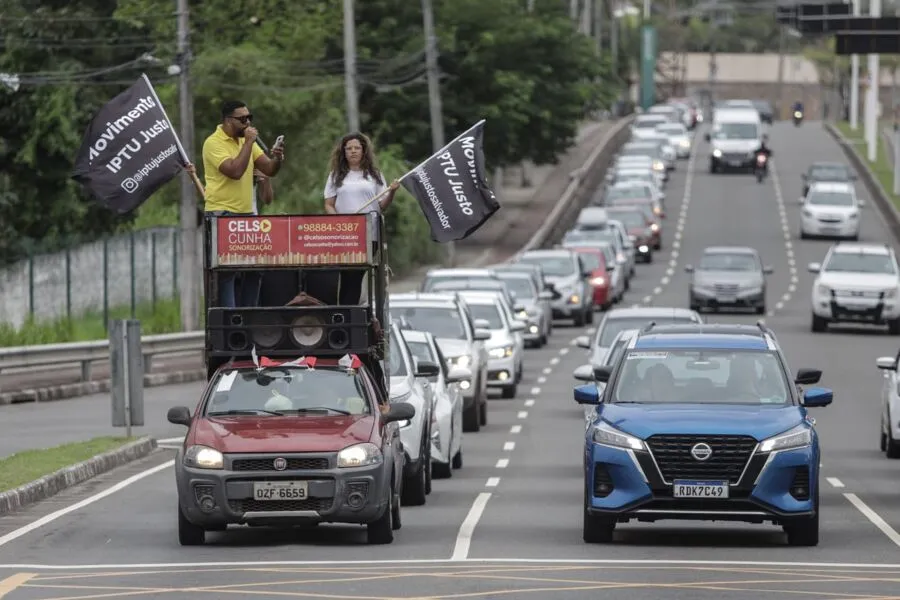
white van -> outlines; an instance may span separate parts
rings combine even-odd
[[[753,108],[729,108],[717,108],[713,115],[712,133],[705,134],[707,141],[711,142],[711,153],[709,167],[711,173],[716,173],[731,168],[754,168],[754,151],[760,145],[764,129],[758,111]]]

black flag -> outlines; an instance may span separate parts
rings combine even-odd
[[[429,223],[434,241],[444,243],[466,238],[484,224],[500,207],[495,195],[486,182],[483,148],[483,119],[410,172],[401,179],[403,186],[416,197]]]
[[[72,178],[82,184],[99,202],[121,214],[132,211],[144,202],[163,185],[171,180],[182,170],[183,160],[179,142],[162,105],[146,75],[142,75],[131,87],[114,98],[100,109],[89,125],[76,158]]]

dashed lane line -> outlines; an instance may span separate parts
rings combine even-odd
[[[642,300],[643,305],[652,305],[654,298],[660,295],[673,279],[677,268],[681,245],[690,205],[696,159],[700,152],[694,148],[686,167],[687,172],[685,180],[682,200],[673,238],[671,242],[671,249],[668,266],[664,276],[660,280],[660,285],[656,286],[650,295],[645,296]]]
[[[508,441],[504,443],[503,450],[505,452],[513,451],[515,448],[515,443],[516,442]]]
[[[776,304],[774,310],[768,310],[767,316],[771,317],[784,308],[790,301],[799,281],[793,247],[793,243],[783,194],[775,162],[769,162],[777,206],[784,242],[785,254],[789,271],[789,284],[787,290]]]
[[[500,469],[505,469],[509,464],[510,460],[507,458],[500,458],[502,459],[498,459],[497,464],[496,462],[495,468]]]
[[[836,488],[843,488],[845,487],[843,483],[837,478],[831,477],[827,477],[826,480],[829,484]]]
[[[522,430],[522,426],[520,425],[512,425],[510,429],[510,434],[519,434]]]

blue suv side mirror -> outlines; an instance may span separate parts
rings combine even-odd
[[[807,407],[823,407],[831,404],[833,400],[833,392],[831,389],[819,387],[815,387],[813,388],[809,388],[804,392],[803,405]]]
[[[581,404],[596,405],[600,403],[600,396],[596,385],[592,383],[592,384],[583,385],[575,387],[573,391],[575,402]]]

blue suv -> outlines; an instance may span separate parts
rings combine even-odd
[[[593,368],[594,382],[574,388],[575,402],[598,406],[585,438],[583,539],[590,543],[611,542],[617,522],[671,519],[771,523],[782,526],[791,546],[816,546],[819,538],[819,441],[807,408],[830,405],[833,395],[830,389],[811,387],[803,391],[798,386],[819,383],[821,370],[799,369],[793,378],[774,333],[761,322],[757,326],[712,324],[649,325],[631,339],[623,355],[613,364]]]

